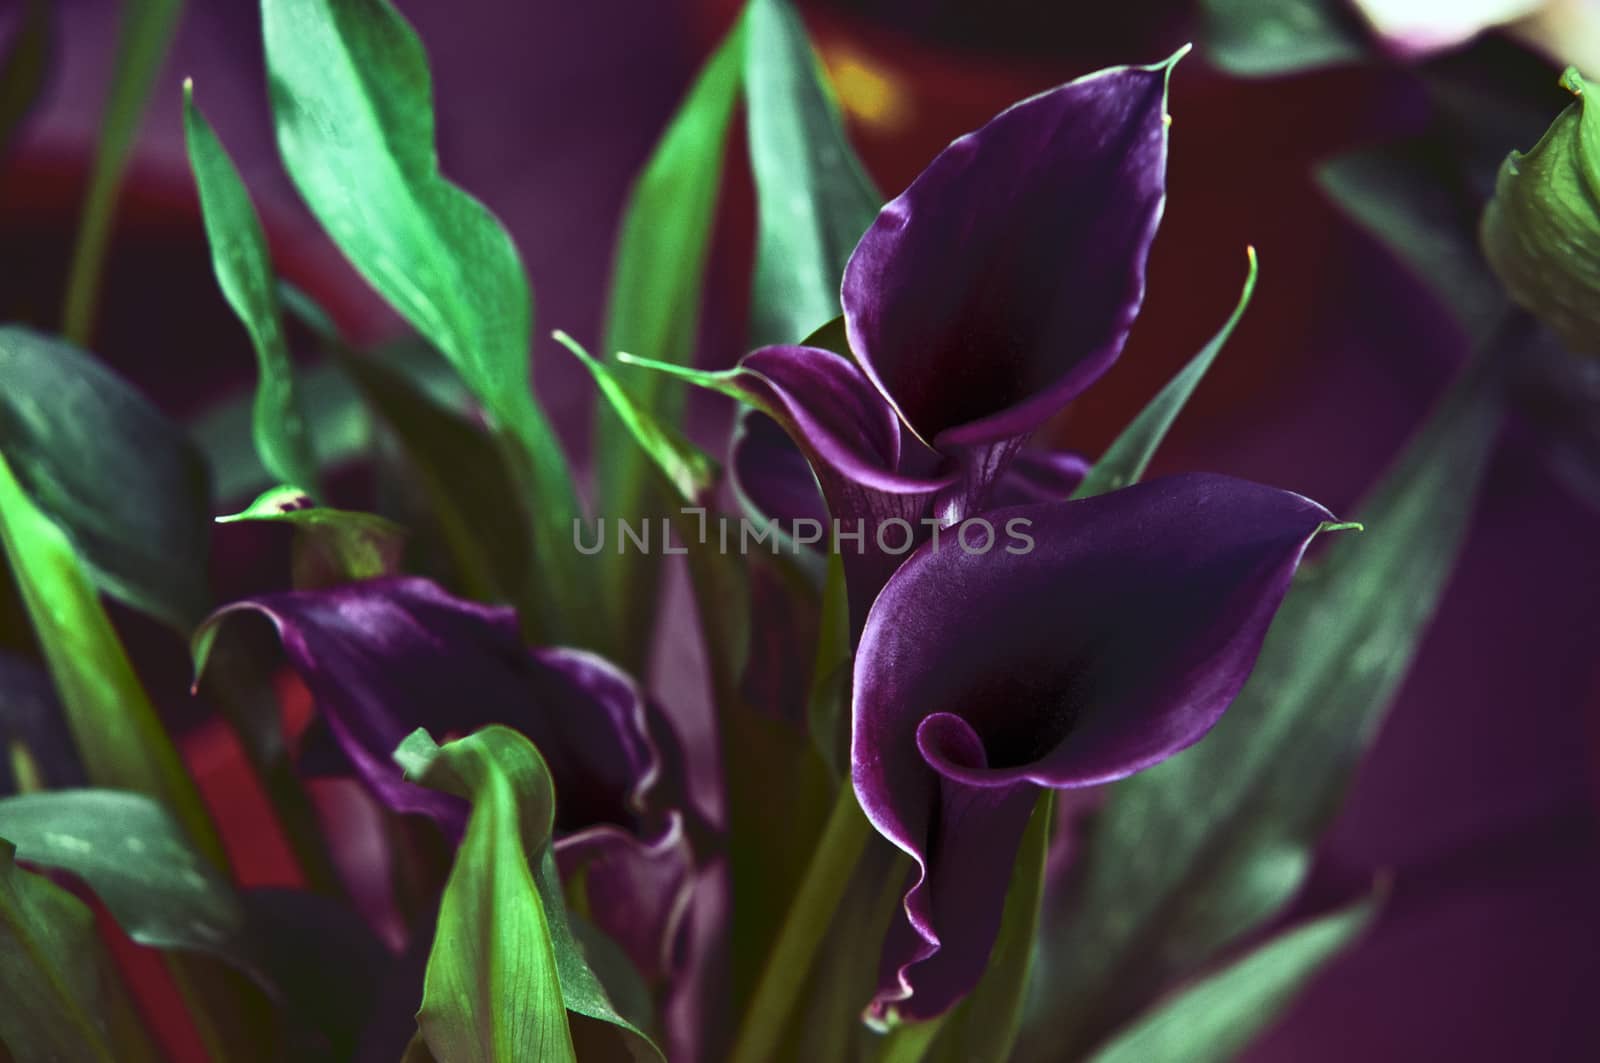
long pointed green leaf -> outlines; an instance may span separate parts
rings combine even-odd
[[[437,930],[425,977],[419,1029],[434,1057],[452,1063],[576,1060],[567,1014],[568,1010],[614,1027],[632,1058],[641,1062],[662,1060],[653,1043],[618,1014],[585,960],[568,922],[552,849],[555,795],[548,767],[527,737],[497,724],[440,747],[422,730],[412,733],[394,754],[411,779],[472,801],[472,812],[442,899]]]
[[[13,31],[10,44],[0,61],[0,157],[4,156],[45,86],[48,74],[48,63],[52,48],[53,26],[50,0],[24,0],[20,19]]]
[[[225,297],[248,332],[256,354],[259,376],[253,411],[253,439],[264,466],[275,478],[310,490],[316,487],[316,461],[298,396],[276,292],[276,282],[265,236],[248,192],[232,160],[193,99],[192,82],[184,82],[184,118],[188,155],[198,192],[215,274]]]
[[[197,846],[218,866],[226,863],[221,843],[206,808],[138,679],[88,577],[64,534],[25,494],[4,457],[0,455],[0,539],[55,684],[89,779],[96,785],[135,790],[167,803]]]
[[[112,230],[120,185],[134,140],[182,11],[182,0],[128,0],[122,6],[116,61],[107,94],[100,142],[91,174],[66,286],[62,334],[81,347],[89,345],[104,263]]]
[[[204,563],[208,549],[208,494],[204,461],[181,429],[100,361],[59,340],[16,326],[3,326],[0,335],[0,448],[31,499],[66,532],[94,583],[107,594],[186,633],[207,612],[209,596]]]
[[[807,722],[814,744],[833,777],[843,779],[848,771],[851,690],[853,651],[851,644],[847,590],[841,553],[829,551],[819,609],[818,636],[806,706]]]
[[[702,502],[717,480],[720,471],[715,461],[688,440],[670,424],[652,415],[620,382],[611,368],[595,359],[579,344],[564,332],[557,331],[554,337],[574,354],[594,378],[602,399],[607,404],[638,450],[651,460],[660,474],[665,477],[682,500],[694,505]]]
[[[624,364],[652,370],[702,388],[726,395],[771,415],[775,414],[773,408],[757,400],[750,391],[739,383],[739,372],[735,370],[706,371],[634,355],[625,350],[617,351],[617,359]]]
[[[79,900],[44,877],[18,868],[14,845],[0,837],[0,990],[6,1003],[0,1010],[0,1050],[7,1050],[21,1063],[37,1060],[78,1060],[96,1063],[143,1063],[160,1058],[138,1020],[110,957],[95,928],[92,913]]]
[[[1241,319],[1253,294],[1258,272],[1257,258],[1253,248],[1247,248],[1248,272],[1238,303],[1218,333],[1176,374],[1123,431],[1095,464],[1074,493],[1075,498],[1089,497],[1135,483],[1140,479],[1173,423]]]
[[[840,115],[799,16],[789,0],[751,0],[744,67],[750,154],[758,200],[757,252],[751,303],[752,339],[757,345],[796,342],[839,315],[841,282],[846,262],[883,203],[848,141]]]
[[[1176,993],[1092,1056],[1091,1063],[1228,1063],[1279,1014],[1306,982],[1368,926],[1376,910],[1373,901],[1366,901],[1283,932],[1223,969]]]
[[[521,259],[508,233],[485,207],[440,174],[435,150],[431,81],[424,49],[415,32],[386,0],[263,0],[263,17],[268,71],[279,150],[299,192],[332,238],[359,271],[417,330],[447,357],[514,447],[514,468],[525,496],[518,501],[534,519],[542,625],[556,639],[584,616],[563,546],[580,508],[561,447],[531,391],[529,351],[533,305]]]
[[[334,357],[296,373],[296,386],[319,466],[322,473],[368,452],[375,442],[374,417],[362,392],[342,363],[347,354],[331,320],[302,294],[283,284],[279,288],[285,310],[311,329]],[[190,422],[190,431],[211,468],[216,497],[226,502],[255,496],[277,482],[261,462],[253,442],[253,395],[232,395],[207,407]],[[412,339],[386,344],[361,355],[384,370],[398,375],[413,388],[450,410],[465,410],[471,401],[456,372],[437,352],[423,342]],[[526,534],[517,540],[519,552],[526,547]]]
[[[1085,874],[1069,919],[1047,936],[1034,998],[1036,1019],[1029,1041],[1039,1052],[1081,1051],[1171,983],[1194,972],[1223,948],[1279,911],[1303,880],[1313,846],[1332,813],[1373,729],[1397,690],[1436,609],[1457,555],[1500,416],[1500,360],[1514,356],[1521,339],[1502,335],[1499,346],[1478,358],[1359,510],[1370,531],[1334,542],[1320,562],[1304,570],[1273,624],[1250,680],[1213,732],[1189,751],[1115,786],[1081,862]]]
[[[740,20],[706,63],[634,185],[624,212],[610,291],[602,353],[631,349],[670,363],[691,364],[694,360],[707,258],[733,106],[738,94],[744,19]],[[668,513],[671,504],[660,495],[643,455],[619,426],[611,398],[601,395],[596,408],[594,442],[596,490],[600,517],[632,521]],[[607,558],[605,599],[614,656],[628,666],[642,665],[654,616],[663,563],[659,555],[639,552]],[[682,390],[655,374],[624,366],[613,374],[639,408],[668,423],[677,423],[683,407]]]

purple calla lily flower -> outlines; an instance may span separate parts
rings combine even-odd
[[[912,856],[921,868],[885,949],[885,981],[870,1010],[877,1017],[930,1018],[954,1004],[978,980],[995,937],[1015,851],[1040,787],[1071,788],[1103,783],[1148,767],[1194,743],[1216,722],[1243,684],[1302,553],[1330,513],[1302,496],[1225,477],[1195,474],[1164,479],[1090,499],[1002,509],[988,515],[991,522],[1028,518],[1036,545],[1031,551],[974,554],[925,546],[891,579],[872,609],[856,656],[851,772],[863,808],[880,833]]]
[[[290,662],[307,686],[339,749],[358,777],[380,801],[395,811],[428,815],[455,838],[464,827],[467,807],[460,799],[407,782],[391,755],[405,735],[422,726],[441,739],[497,723],[513,726],[533,739],[550,767],[558,796],[555,853],[564,874],[585,867],[595,922],[621,943],[648,978],[666,976],[694,865],[685,836],[683,776],[670,726],[634,682],[606,661],[582,650],[524,647],[513,610],[456,599],[430,581],[418,578],[384,578],[319,590],[264,595],[229,604],[206,621],[207,628],[243,611],[262,614],[276,627]]]
[[[1107,370],[1120,351],[1143,299],[1145,263],[1164,206],[1167,144],[1166,89],[1170,62],[1155,66],[1115,68],[1085,77],[1012,106],[977,132],[954,141],[879,216],[860,241],[847,267],[842,292],[847,334],[864,370],[916,435],[944,453],[1011,443],[1029,434]]]
[[[854,629],[858,634],[872,601],[909,551],[885,548],[875,532],[891,520],[905,521],[916,531],[910,546],[991,504],[1028,435],[1094,381],[1116,359],[1143,299],[1145,263],[1164,205],[1169,63],[1112,69],[1082,78],[1015,105],[941,153],[905,192],[887,205],[857,247],[846,269],[842,292],[846,330],[859,363],[826,350],[800,346],[765,347],[743,358],[733,378],[787,430],[811,465],[833,519],[867,531],[858,545],[843,550]],[[752,463],[778,454],[764,445],[734,458],[746,497],[789,495],[795,487],[757,487]]]

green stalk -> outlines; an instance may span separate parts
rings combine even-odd
[[[86,196],[68,277],[63,314],[63,335],[80,347],[89,347],[105,259],[115,215],[118,194],[131,146],[146,108],[156,76],[167,53],[182,7],[182,0],[125,0],[114,72],[108,93],[101,137]]]
[[[837,909],[872,831],[850,785],[841,785],[835,805],[761,975],[739,1031],[731,1059],[732,1063],[762,1063],[773,1058],[826,931],[837,915]]]

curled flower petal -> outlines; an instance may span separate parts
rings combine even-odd
[[[751,390],[769,405],[807,456],[827,494],[831,477],[843,478],[864,489],[893,494],[920,494],[948,485],[949,478],[930,480],[900,475],[901,439],[899,421],[859,367],[843,356],[823,349],[799,346],[774,346],[759,349],[744,357],[739,364]]]
[[[1161,215],[1165,194],[1167,65],[1103,70],[1014,105],[974,133],[954,141],[881,213],[860,242],[846,269],[842,295],[849,341],[867,375],[919,436],[942,451],[1024,437],[1094,381],[1117,357],[1142,301],[1146,259]]]
[[[1216,722],[1246,679],[1304,548],[1330,514],[1300,495],[1219,476],[1186,474],[1092,498],[996,510],[984,517],[999,533],[991,551],[969,553],[952,542],[924,547],[894,574],[871,609],[856,657],[851,775],[863,808],[880,833],[918,860],[920,874],[905,898],[905,923],[887,942],[884,982],[871,1008],[880,1017],[928,1018],[947,1009],[975,984],[996,933],[1008,872],[1038,786],[1069,788],[1109,781],[1153,765],[1198,740]]]
[[[548,763],[557,792],[556,849],[569,861],[598,867],[592,881],[615,897],[631,882],[654,890],[673,883],[686,890],[692,865],[680,814],[662,799],[681,799],[681,774],[657,743],[669,727],[633,681],[601,657],[577,649],[524,647],[514,611],[457,599],[423,578],[384,578],[317,590],[269,594],[236,602],[212,615],[206,629],[241,611],[262,614],[276,627],[287,655],[356,776],[390,809],[433,817],[451,836],[460,836],[467,806],[458,798],[408,782],[391,755],[404,737],[420,727],[438,736],[465,735],[496,722],[526,733]],[[679,897],[642,895],[592,913],[596,923],[611,933],[612,915],[638,950],[634,958],[655,972],[670,945],[682,903]],[[655,941],[643,945],[640,925],[654,918]]]

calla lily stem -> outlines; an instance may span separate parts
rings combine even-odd
[[[836,912],[872,830],[848,780],[841,785],[836,802],[757,985],[730,1058],[733,1063],[761,1063],[772,1058],[788,1023],[795,1001],[804,986],[819,947]]]

